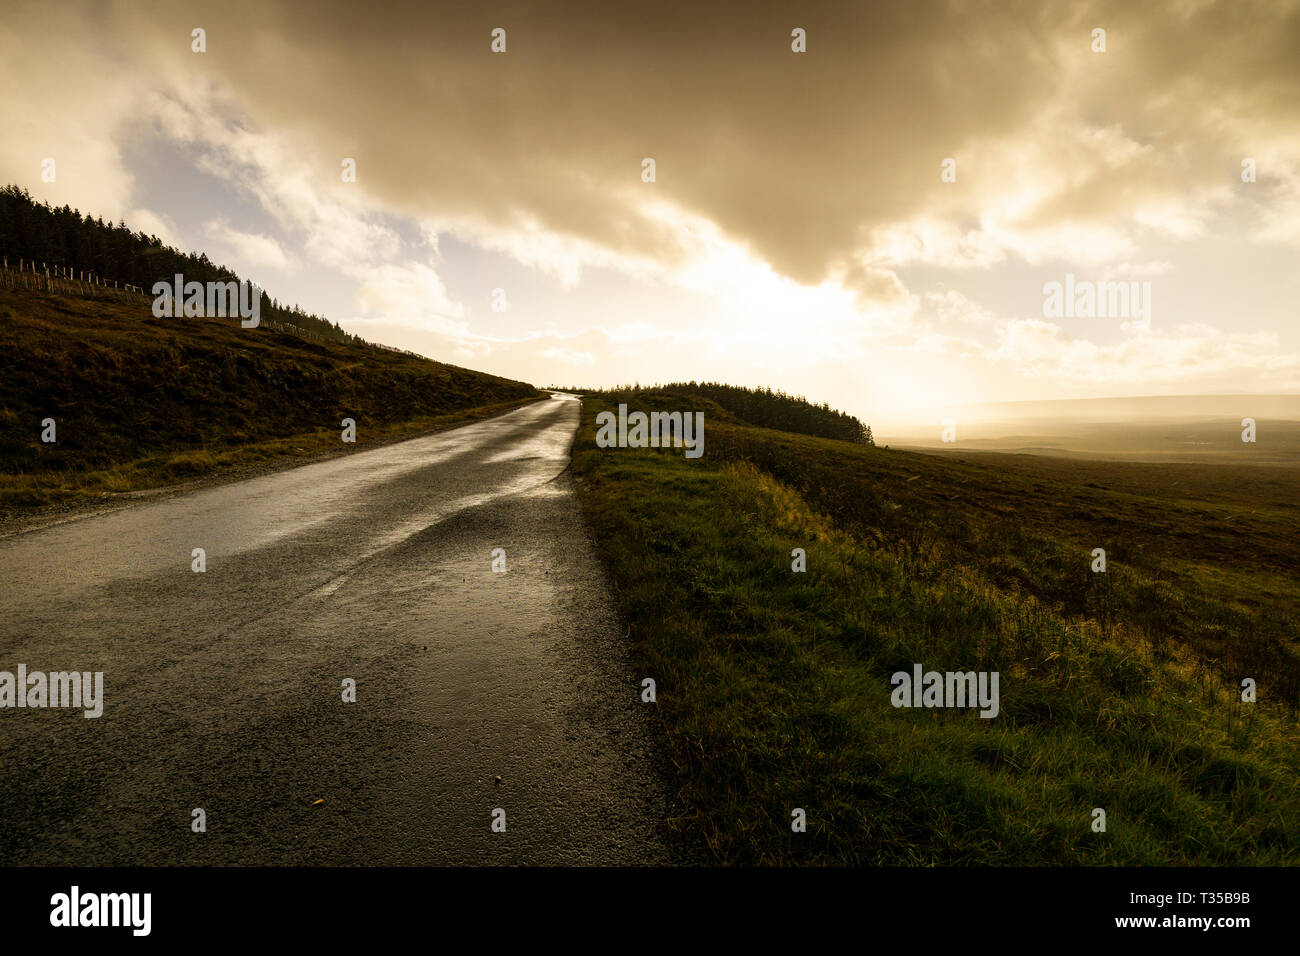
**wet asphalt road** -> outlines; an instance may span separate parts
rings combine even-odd
[[[104,714],[95,720],[69,710],[0,709],[0,864],[142,865],[191,864],[634,864],[684,862],[662,822],[675,811],[657,726],[640,689],[566,470],[580,403],[557,397],[464,428],[0,539],[0,669],[104,671]],[[206,573],[191,571],[192,549],[206,549]],[[206,811],[207,833],[190,830],[195,807]],[[355,679],[357,703],[342,702],[343,679]],[[492,572],[493,548],[505,549],[506,573]],[[505,810],[505,833],[491,831],[493,809]]]

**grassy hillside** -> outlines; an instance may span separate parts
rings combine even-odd
[[[816,405],[803,398],[767,388],[751,388],[717,383],[693,382],[647,386],[627,386],[603,390],[565,389],[605,399],[613,403],[629,403],[630,409],[645,396],[658,396],[662,401],[684,400],[719,421],[738,422],[797,433],[858,443],[874,444],[870,428],[855,417],[831,408],[826,404]]]
[[[706,412],[706,455],[692,462],[678,450],[597,449],[593,417],[610,403],[587,399],[574,459],[583,504],[612,575],[645,675],[652,676],[691,814],[681,825],[703,837],[721,861],[740,863],[941,864],[1199,864],[1300,862],[1300,664],[1296,625],[1300,607],[1300,472],[1295,469],[1124,465],[1078,468],[1049,459],[1006,462],[902,452],[757,428]],[[999,671],[1002,711],[990,720],[971,710],[894,708],[889,676],[917,663],[932,671]],[[644,394],[638,409],[682,409],[683,396]],[[1258,682],[1258,703],[1242,703],[1239,682],[1247,676]],[[1107,551],[1107,573],[1091,572],[1093,547]],[[793,809],[807,811],[807,833],[791,832]],[[791,571],[794,548],[807,551],[807,572]],[[1106,832],[1093,831],[1095,808],[1106,812]]]
[[[310,341],[266,328],[242,329],[236,320],[152,317],[148,298],[133,303],[0,290],[0,510],[14,510],[78,497],[130,490],[192,478],[223,467],[362,446],[507,408],[540,395],[531,385],[399,353],[354,343]],[[340,421],[346,417],[356,420],[357,445],[342,444]],[[50,417],[57,422],[57,443],[41,442],[42,421]]]
[[[872,445],[871,429],[856,418],[823,403],[816,406],[805,398],[765,389],[751,389],[738,385],[723,385],[718,382],[692,382],[648,386],[632,385],[621,388],[598,390],[570,389],[615,403],[627,402],[630,409],[647,397],[655,397],[675,408],[684,400],[718,421],[733,421],[802,434]]]
[[[185,253],[162,242],[158,237],[131,230],[124,222],[114,224],[65,206],[60,208],[36,202],[26,190],[16,185],[0,186],[0,253],[11,269],[36,267],[43,277],[47,268],[53,276],[90,274],[115,287],[133,286],[150,291],[158,279],[170,283],[176,274],[183,274],[187,281],[208,282],[239,281],[239,276],[232,270],[209,260],[202,252]],[[363,340],[324,318],[275,300],[263,290],[259,293],[261,318],[266,325],[286,325],[326,341],[359,343]]]

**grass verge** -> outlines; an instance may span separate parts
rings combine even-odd
[[[657,681],[658,701],[690,813],[683,826],[703,839],[721,862],[743,864],[1292,864],[1300,860],[1300,743],[1293,697],[1295,564],[1273,548],[1273,535],[1296,530],[1295,512],[1274,509],[1255,525],[1268,573],[1250,577],[1251,541],[1211,562],[1166,540],[1170,524],[1207,519],[1195,500],[1150,510],[1140,494],[1115,486],[1094,493],[1110,501],[1110,536],[1120,556],[1104,576],[1089,573],[1089,529],[1064,516],[1094,502],[1040,475],[985,474],[946,460],[711,421],[704,460],[688,461],[679,450],[596,449],[594,415],[614,403],[588,397],[573,457],[580,498],[612,578],[643,672]],[[895,709],[889,676],[916,663],[935,671],[997,670],[1001,680],[1001,711],[994,720],[958,709]],[[1258,681],[1259,703],[1241,702],[1242,676]],[[791,572],[793,548],[807,550],[807,573]],[[807,833],[792,832],[794,809],[807,812]],[[1106,831],[1094,830],[1095,809],[1106,811]],[[993,503],[1002,494],[1016,507],[1003,514]]]

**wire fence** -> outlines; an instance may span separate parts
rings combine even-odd
[[[148,297],[139,286],[105,280],[93,273],[64,266],[51,266],[31,260],[20,258],[12,266],[7,256],[0,259],[0,288],[16,290],[44,291],[59,294],[105,299],[132,300]]]
[[[102,278],[92,272],[20,258],[14,264],[5,256],[0,258],[0,289],[36,291],[98,299],[134,302],[151,301],[151,296],[138,286]],[[271,319],[261,319],[257,327],[287,333],[315,341],[334,342],[338,341],[292,323]],[[357,339],[354,344],[424,359],[423,355],[412,351]]]

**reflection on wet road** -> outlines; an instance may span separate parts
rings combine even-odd
[[[71,710],[0,709],[0,864],[322,863],[661,863],[673,860],[662,822],[673,813],[660,745],[574,498],[566,466],[580,408],[577,400],[561,396],[459,429],[0,540],[0,670],[104,671],[104,715],[90,720]],[[190,570],[195,547],[206,551],[206,573]],[[195,808],[205,811],[207,833],[191,831]],[[344,679],[356,681],[356,703],[341,700]],[[492,811],[505,810],[506,832],[492,832]],[[495,548],[504,549],[505,574],[492,571]]]

